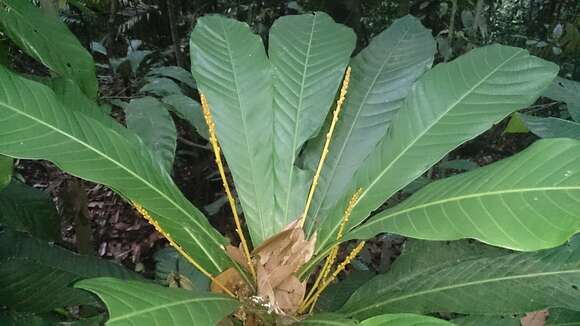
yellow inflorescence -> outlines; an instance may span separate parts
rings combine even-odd
[[[307,199],[305,207],[300,222],[300,227],[303,227],[305,220],[307,217],[313,196],[317,186],[320,174],[328,153],[330,144],[335,127],[338,120],[339,114],[345,100],[350,80],[351,71],[351,67],[348,67],[346,71],[344,79],[341,88],[339,97],[336,104],[336,107],[333,113],[333,118],[328,132],[326,135],[326,139],[321,155],[317,168],[316,172],[314,176]]]
[[[252,261],[247,242],[243,233],[235,201],[230,189],[225,173],[223,163],[221,157],[221,150],[219,146],[215,129],[215,123],[211,115],[206,97],[202,94],[200,94],[202,108],[205,120],[208,127],[209,136],[209,140],[212,146],[216,162],[228,200],[233,216],[236,227],[236,231],[241,241],[243,252],[246,257],[249,268],[254,280],[256,280],[256,273]]]
[[[332,267],[336,259],[338,253],[339,247],[339,243],[331,249],[323,267],[320,272],[316,280],[308,294],[305,298],[305,303],[309,301],[318,290],[318,286],[319,286],[321,282],[325,283]],[[338,241],[342,239],[346,225],[347,225],[354,206],[360,197],[362,193],[362,188],[359,188],[352,196],[343,215],[339,229],[336,239]]]
[[[142,206],[137,203],[133,202],[134,208],[162,235],[168,240],[169,244],[179,252],[189,262],[221,288],[224,292],[233,297],[236,296],[220,282],[216,280],[213,276],[198,263],[188,254],[185,251],[185,250],[174,241],[169,234],[164,231],[156,221],[150,215]]]
[[[308,299],[305,302],[300,308],[300,312],[304,312],[310,305],[310,312],[311,312],[321,294],[336,278],[346,267],[362,250],[366,242],[365,241],[361,241],[338,266],[329,278],[325,280],[312,296]]]

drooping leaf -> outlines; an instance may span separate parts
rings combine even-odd
[[[580,230],[580,221],[576,213],[580,208],[580,166],[576,163],[580,156],[580,141],[567,139],[555,139],[538,141],[519,154],[479,169],[432,183],[398,206],[380,213],[345,237],[348,238],[367,238],[382,232],[390,232],[427,240],[453,240],[463,238],[473,238],[490,244],[521,251],[529,251],[555,247],[565,242],[572,235]]]
[[[70,79],[62,77],[48,79],[44,82],[54,91],[57,100],[67,108],[68,110],[80,112],[84,114],[107,123],[107,127],[112,128],[120,132],[125,132],[126,128],[113,119],[107,119],[109,113],[107,112],[94,101],[86,97],[86,96],[75,82]]]
[[[450,322],[432,317],[410,314],[384,314],[386,315],[381,315],[370,318],[363,321],[358,325],[363,326],[418,326],[416,325],[425,326],[451,326],[455,325]]]
[[[53,162],[58,166],[69,173],[91,181],[107,185],[125,198],[139,203],[178,244],[210,272],[216,274],[230,266],[230,260],[220,247],[226,243],[225,239],[210,226],[203,214],[186,199],[173,182],[168,173],[157,164],[145,146],[130,131],[122,132],[106,126],[112,124],[104,118],[98,119],[66,108],[56,100],[54,93],[46,86],[18,76],[5,68],[0,67],[0,153],[8,156],[31,159],[45,159]]]
[[[331,107],[343,75],[356,42],[354,32],[345,26],[335,23],[331,17],[321,11],[312,14],[287,16],[277,19],[270,30],[269,39],[269,55],[274,74],[274,94],[275,184],[274,188],[276,204],[276,214],[282,214],[274,220],[278,230],[300,216],[305,203],[311,175],[295,165],[299,153],[305,142],[316,135],[320,129]]]
[[[186,85],[192,89],[196,89],[196,84],[190,72],[180,67],[176,66],[162,66],[164,67],[155,68],[148,72],[147,76],[163,77],[170,78]]]
[[[544,92],[543,96],[550,98],[557,101],[566,102],[568,110],[571,116],[575,121],[580,122],[580,83],[578,82],[559,77],[556,77],[548,89]]]
[[[168,96],[162,98],[162,102],[170,106],[170,110],[175,113],[178,117],[187,121],[194,127],[199,135],[205,139],[209,139],[209,132],[203,116],[201,105],[193,99],[181,94],[176,94]]]
[[[458,255],[456,259],[438,260],[439,254],[431,254],[430,264],[426,264],[407,273],[387,273],[376,277],[360,288],[349,300],[339,312],[358,318],[370,317],[378,313],[390,313],[409,312],[416,313],[449,312],[468,314],[488,314],[507,315],[539,310],[551,307],[561,307],[571,309],[578,309],[580,302],[577,285],[580,280],[580,239],[575,237],[573,241],[561,247],[532,253],[511,253],[495,255],[485,255],[480,258],[473,257],[473,250],[466,247],[467,260]],[[433,250],[447,251],[447,242],[432,242]],[[427,258],[422,256],[414,261]]]
[[[177,131],[173,119],[162,102],[152,97],[144,97],[131,100],[125,111],[126,123],[128,128],[137,134],[149,149],[154,157],[158,162],[166,171],[171,172],[173,165],[177,143]]]
[[[252,33],[247,24],[218,16],[206,16],[199,19],[191,35],[190,45],[193,75],[197,82],[200,92],[206,96],[216,125],[217,136],[233,177],[253,243],[256,246],[271,235],[279,231],[280,223],[274,220],[273,175],[273,119],[274,113],[272,109],[273,96],[271,68],[260,37]]]
[[[42,191],[26,185],[18,181],[14,181],[0,191],[0,224],[7,226],[14,230],[28,233],[37,238],[49,241],[56,241],[60,239],[60,220],[54,204],[48,194]]]
[[[82,256],[45,241],[35,239],[21,233],[5,229],[0,231],[0,304],[19,311],[34,312],[44,312],[70,305],[85,304],[96,304],[96,300],[91,295],[71,287],[74,282],[81,279],[105,276],[127,279],[141,279],[138,275],[128,271],[122,266],[111,262],[88,256]]]
[[[575,122],[554,117],[539,117],[523,114],[516,115],[521,119],[532,133],[542,138],[569,138],[580,139],[580,123]]]
[[[109,312],[109,319],[105,324],[109,326],[120,325],[140,325],[144,326],[153,325],[189,325],[200,326],[215,325],[239,306],[239,302],[231,298],[219,295],[190,291],[174,288],[167,288],[148,283],[133,281],[126,281],[110,278],[97,278],[77,282],[74,286],[95,293],[106,305]]]
[[[534,102],[555,76],[558,69],[556,65],[531,56],[523,49],[494,45],[473,50],[450,63],[438,65],[422,77],[406,99],[389,132],[357,172],[345,195],[332,210],[332,216],[341,216],[352,194],[359,188],[363,190],[361,195],[355,204],[349,222],[349,228],[353,228],[364,220],[388,198],[422,174],[449,152],[466,141],[478,135],[511,113]],[[325,223],[319,233],[319,246],[325,246],[339,227],[339,223]]]
[[[0,25],[4,33],[25,52],[58,74],[73,79],[88,97],[94,100],[97,96],[98,86],[95,74],[94,62],[89,52],[82,46],[78,40],[56,16],[48,15],[29,1],[11,0],[0,0]]]
[[[177,94],[182,94],[182,91],[178,84],[171,79],[167,78],[152,78],[147,80],[150,81],[142,87],[139,92],[157,96],[162,97]]]
[[[154,254],[155,266],[155,279],[163,285],[171,287],[176,287],[203,292],[209,292],[210,281],[208,277],[204,275],[175,250],[174,248],[169,247],[159,250]]]
[[[334,313],[324,313],[320,314],[316,314],[310,317],[295,324],[297,326],[325,326],[329,325],[336,326],[352,326],[359,325],[356,320],[350,319],[343,315]]]
[[[1,190],[9,184],[11,180],[13,172],[13,165],[14,163],[12,158],[5,156],[0,155],[0,190]]]
[[[432,65],[435,48],[435,44],[430,31],[423,27],[418,19],[409,16],[395,21],[391,26],[373,39],[368,47],[361,51],[351,62],[352,74],[346,100],[330,146],[328,157],[322,172],[317,190],[314,197],[307,225],[308,232],[312,233],[314,225],[318,224],[317,219],[323,220],[328,216],[329,210],[343,194],[348,183],[355,171],[384,135],[414,82]],[[306,168],[312,171],[316,169],[325,139],[326,130],[322,131],[305,149],[304,158]]]

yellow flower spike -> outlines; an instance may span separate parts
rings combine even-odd
[[[301,306],[299,312],[305,312],[306,308],[310,306],[309,312],[311,312],[315,306],[317,301],[321,294],[336,278],[346,267],[363,249],[366,242],[365,241],[361,241],[338,266],[329,279],[325,280],[321,286],[311,298]]]
[[[341,88],[339,97],[337,101],[336,107],[333,113],[333,118],[328,132],[326,135],[326,139],[316,171],[310,189],[304,210],[299,225],[303,227],[308,214],[312,199],[317,186],[320,174],[328,153],[330,144],[335,127],[343,104],[345,100],[350,80],[351,71],[351,67],[349,66],[346,71],[344,79]]]
[[[221,150],[217,138],[215,127],[215,123],[212,117],[206,97],[200,93],[201,103],[202,108],[205,120],[208,127],[209,136],[209,140],[212,146],[215,158],[216,165],[218,166],[219,173],[224,187],[233,216],[236,227],[236,232],[239,236],[243,251],[246,257],[248,266],[255,282],[257,279],[256,273],[252,261],[252,260],[247,242],[243,233],[235,201],[230,189],[225,173],[223,163],[221,157]]]
[[[206,276],[218,286],[226,293],[232,297],[236,297],[234,293],[233,293],[228,289],[220,282],[215,279],[211,274],[198,263],[188,254],[184,251],[182,247],[177,244],[171,237],[168,233],[163,230],[157,222],[150,215],[142,206],[135,202],[131,203],[135,209],[162,235],[167,239],[170,245],[174,248],[190,263]]]
[[[326,280],[329,273],[336,259],[340,245],[336,244],[331,250],[326,260],[324,265],[311,289],[306,297],[305,296],[304,303],[311,299],[312,295],[316,292],[318,287],[323,280]],[[351,214],[354,206],[360,197],[362,193],[362,188],[359,188],[352,196],[343,215],[339,229],[336,239],[338,241],[343,238],[345,228],[348,223]]]

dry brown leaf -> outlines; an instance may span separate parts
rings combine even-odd
[[[306,282],[301,282],[296,276],[292,276],[288,278],[276,288],[275,294],[278,305],[280,309],[288,314],[293,314],[297,312],[299,306],[303,299],[305,295],[306,289]]]
[[[231,267],[215,277],[217,281],[239,297],[247,297],[251,295],[251,291],[250,287],[246,284],[244,280],[238,271],[233,267]],[[211,292],[216,293],[220,293],[225,294],[225,291],[218,285],[212,281],[210,288]]]
[[[310,240],[306,240],[302,228],[300,228],[298,221],[294,221],[287,226],[283,231],[267,240],[254,251],[257,275],[257,293],[259,297],[266,299],[269,304],[269,309],[274,311],[279,314],[283,314],[290,315],[296,312],[305,294],[306,288],[306,284],[299,281],[294,275],[304,264],[310,260],[314,252],[315,239]]]
[[[522,317],[520,321],[522,326],[545,326],[545,324],[546,320],[549,315],[549,311],[546,309],[542,310],[528,313],[523,317]]]
[[[245,270],[249,270],[248,262],[247,259],[244,254],[240,243],[240,247],[235,247],[230,245],[226,246],[226,251],[229,256],[235,261],[242,266]]]

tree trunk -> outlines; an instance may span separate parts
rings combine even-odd
[[[176,65],[180,67],[184,67],[183,57],[181,51],[180,40],[178,34],[175,13],[176,15],[175,4],[175,0],[166,0],[167,5],[168,17],[170,28],[171,36],[173,43],[174,53],[175,57]]]

